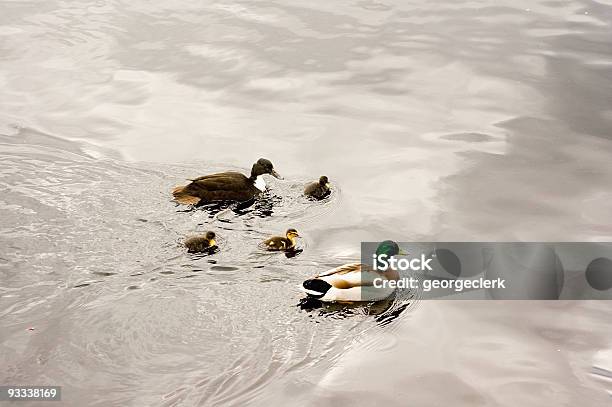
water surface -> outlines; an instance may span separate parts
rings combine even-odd
[[[380,307],[302,310],[297,285],[306,277],[359,257],[359,242],[381,240],[492,240],[609,241],[612,237],[612,26],[612,4],[608,1],[443,1],[229,2],[59,1],[0,2],[0,276],[0,383],[63,385],[64,405],[335,405],[352,404],[494,406],[609,405],[611,390],[610,304],[603,302],[417,302],[405,297]],[[176,207],[168,192],[188,178],[230,168],[246,172],[258,157],[268,157],[286,180],[270,179],[267,197],[245,211],[218,214]],[[300,230],[302,253],[292,258],[259,252],[256,242],[290,227]],[[220,236],[221,251],[213,256],[188,256],[179,244],[186,235],[213,228]],[[334,194],[325,202],[313,203],[298,196],[304,183],[326,174],[334,185]]]

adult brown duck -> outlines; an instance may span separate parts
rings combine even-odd
[[[260,158],[253,166],[249,178],[241,173],[232,171],[202,176],[191,180],[191,183],[185,186],[176,187],[172,192],[175,200],[181,204],[187,204],[195,205],[218,201],[236,201],[243,202],[251,199],[265,190],[266,185],[262,175],[269,174],[277,178],[282,179],[278,173],[274,170],[273,165],[268,159]]]

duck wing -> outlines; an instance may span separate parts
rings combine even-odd
[[[262,242],[262,247],[268,250],[283,250],[287,249],[290,245],[290,241],[289,243],[286,238],[280,237],[272,237]]]
[[[357,273],[361,271],[362,267],[368,267],[360,263],[349,263],[351,264],[346,264],[326,271],[321,273],[316,276],[318,278],[337,274],[339,275],[343,275],[351,273]]]
[[[380,278],[381,274],[370,267],[366,265],[358,263],[354,263],[352,264],[346,264],[319,274],[316,278],[325,280],[326,281],[333,286],[339,289],[346,289],[356,287],[373,286],[375,278]]]
[[[187,204],[198,204],[202,200],[205,202],[230,200],[245,201],[251,199],[257,191],[251,180],[239,172],[225,172],[198,177],[198,178],[191,180],[191,183],[185,186],[175,188],[173,191],[174,198],[180,203]]]
[[[219,173],[203,176],[193,179],[191,183],[186,187],[195,190],[216,191],[219,190],[229,190],[234,191],[250,187],[252,184],[246,176],[238,172],[225,172],[223,173]]]
[[[317,182],[307,184],[304,190],[304,194],[308,195],[312,195],[316,193],[319,186],[319,183]]]

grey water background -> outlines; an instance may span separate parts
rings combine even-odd
[[[380,323],[373,308],[300,310],[297,285],[308,276],[359,257],[360,241],[610,241],[612,237],[612,26],[612,4],[608,1],[439,1],[229,2],[59,1],[0,1],[0,383],[62,385],[62,405],[164,406],[221,405],[434,405],[477,406],[609,405],[612,388],[611,303],[602,301],[500,302],[413,301],[389,323]],[[225,169],[247,170],[258,157],[270,158],[285,181],[269,180],[271,190],[265,201],[241,213],[227,212],[216,218],[204,211],[186,211],[170,202],[169,191],[187,178]],[[303,253],[294,258],[262,254],[255,243],[289,226],[301,231]],[[220,234],[221,252],[211,257],[188,256],[179,245],[185,235],[212,228]],[[335,191],[326,202],[312,204],[299,196],[304,182],[328,174]]]

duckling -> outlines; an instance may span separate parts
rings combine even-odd
[[[304,190],[304,194],[309,197],[311,197],[319,200],[324,198],[329,195],[330,191],[330,186],[329,181],[327,176],[321,176],[318,182],[314,182],[307,185]]]
[[[216,240],[215,242],[216,235],[214,232],[210,231],[203,235],[199,235],[190,237],[184,241],[184,245],[188,248],[188,252],[191,253],[207,252],[216,247]]]
[[[249,177],[237,172],[230,171],[203,176],[193,179],[189,185],[176,187],[172,193],[176,201],[180,204],[189,204],[196,205],[216,201],[238,201],[242,202],[250,200],[256,195],[264,191],[266,187],[262,174],[269,174],[279,179],[283,178],[274,170],[273,165],[268,159],[260,158],[253,166]]]
[[[399,272],[390,268],[385,271],[375,270],[365,264],[356,263],[343,265],[319,274],[313,278],[304,281],[301,288],[310,297],[325,302],[350,302],[377,301],[385,299],[394,293],[395,289],[385,286],[379,288],[374,286],[374,279],[391,280],[399,280]],[[407,254],[401,250],[396,242],[388,240],[380,243],[376,251],[376,255],[385,254],[391,256]]]
[[[269,238],[262,243],[263,247],[268,250],[273,251],[289,251],[294,249],[296,244],[296,239],[299,235],[296,229],[291,228],[286,231],[286,237],[276,236]]]

